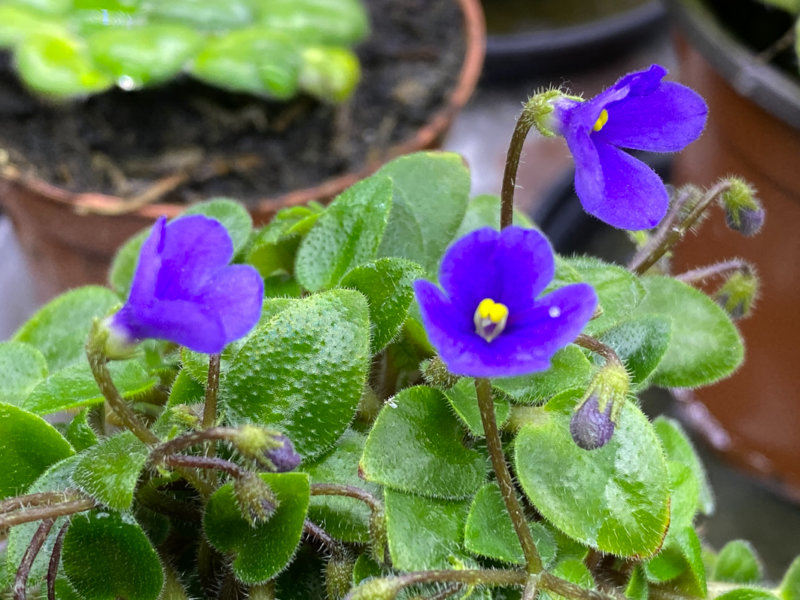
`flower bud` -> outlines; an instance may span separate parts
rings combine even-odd
[[[577,407],[570,422],[570,432],[575,443],[584,450],[592,450],[600,448],[609,442],[614,432],[623,405],[626,400],[630,381],[629,376],[623,365],[610,362],[596,374],[587,391],[585,398]]]
[[[386,553],[388,545],[388,541],[385,512],[382,510],[373,510],[370,516],[369,524],[370,546],[370,552],[373,559],[380,564],[386,562]]]
[[[758,294],[758,279],[751,267],[733,273],[714,295],[715,299],[719,305],[723,307],[733,320],[737,320],[749,316]]]
[[[286,436],[276,431],[252,425],[248,425],[240,428],[233,441],[238,450],[245,456],[254,460],[269,471],[278,472],[285,472],[293,470],[301,463],[302,457],[296,452],[292,443]]]
[[[332,556],[325,567],[325,581],[328,600],[340,600],[345,597],[352,585],[354,563],[348,556]]]
[[[558,113],[559,106],[563,103],[572,104],[583,101],[580,97],[566,95],[561,89],[549,89],[537,93],[528,100],[523,109],[523,117],[545,137],[560,135],[561,125]]]
[[[449,372],[444,362],[437,356],[428,361],[423,367],[423,377],[427,383],[431,386],[439,388],[448,389],[455,385],[459,377]]]
[[[269,520],[279,505],[279,501],[267,483],[259,476],[253,473],[248,474],[235,480],[234,485],[234,492],[237,504],[242,515],[254,527]]]
[[[765,211],[755,196],[755,190],[744,181],[738,178],[731,178],[729,182],[730,186],[721,196],[721,201],[725,210],[725,218],[727,226],[731,229],[739,232],[745,236],[752,236],[759,232],[765,221]]]
[[[402,582],[395,578],[386,577],[388,578],[371,578],[363,582],[351,591],[348,596],[348,600],[394,600],[403,588]]]

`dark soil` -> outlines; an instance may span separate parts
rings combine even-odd
[[[312,185],[359,167],[380,156],[387,147],[407,139],[439,108],[456,83],[464,53],[463,20],[455,0],[365,0],[371,16],[372,36],[356,49],[362,63],[362,80],[354,96],[344,106],[329,106],[302,96],[288,103],[278,103],[240,94],[230,94],[185,78],[161,87],[135,92],[116,90],[73,103],[52,105],[27,93],[16,80],[8,56],[0,58],[0,152],[18,169],[70,190],[108,193],[131,198],[154,192],[167,178],[187,172],[191,181],[166,194],[159,194],[158,200],[188,202],[222,195],[249,202]]]

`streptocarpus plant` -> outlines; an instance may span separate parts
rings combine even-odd
[[[667,258],[678,239],[717,201],[725,207],[729,222],[743,230],[764,217],[750,190],[738,180],[725,180],[705,191],[689,186],[676,191],[656,228],[633,235],[638,247],[627,268],[590,257],[555,257],[544,236],[511,207],[518,148],[532,123],[552,123],[552,110],[578,101],[551,91],[527,103],[512,143],[502,197],[469,197],[469,173],[458,155],[426,152],[397,159],[339,196],[330,205],[287,208],[265,227],[254,230],[246,210],[230,200],[210,200],[170,223],[159,222],[121,247],[108,277],[112,289],[85,286],[51,301],[0,348],[4,376],[0,390],[0,530],[8,539],[0,570],[10,595],[67,599],[248,598],[382,600],[396,598],[556,599],[587,600],[798,599],[800,570],[796,562],[777,590],[764,585],[753,549],[737,540],[716,553],[704,547],[694,521],[713,511],[714,500],[702,467],[680,425],[662,416],[652,422],[640,411],[635,397],[649,387],[701,387],[734,373],[744,353],[732,316],[744,317],[757,289],[753,267],[734,259],[671,277]],[[627,86],[662,70],[653,69],[624,78],[613,89],[620,102],[634,93]],[[722,282],[715,301],[691,284],[717,279]],[[606,101],[604,127],[625,114]]]
[[[302,91],[326,101],[337,102],[348,98],[358,82],[360,67],[351,47],[365,37],[368,31],[367,13],[359,0],[169,0],[117,0],[97,2],[82,0],[1,0],[0,5],[0,48],[11,50],[21,78],[33,91],[59,99],[85,96],[106,91],[115,85],[128,91],[163,83],[183,73],[223,89],[285,100]]]

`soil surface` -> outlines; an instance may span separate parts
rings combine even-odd
[[[103,192],[134,200],[150,193],[160,201],[190,202],[216,196],[226,196],[249,202],[315,184],[361,166],[380,156],[386,148],[409,138],[442,104],[456,83],[464,54],[463,18],[455,0],[365,0],[371,19],[372,35],[356,49],[361,60],[362,80],[354,96],[344,105],[329,106],[304,96],[283,104],[241,94],[231,94],[185,78],[161,87],[135,92],[116,90],[71,103],[56,105],[30,95],[16,79],[8,55],[0,55],[0,161],[7,161],[25,172],[72,191]],[[170,189],[176,179],[189,179],[176,189]]]

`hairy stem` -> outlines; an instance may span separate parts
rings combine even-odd
[[[207,429],[215,425],[217,417],[217,402],[219,385],[220,369],[220,354],[210,354],[209,359],[208,375],[202,424],[203,429]]]
[[[150,445],[156,444],[160,441],[138,418],[123,399],[113,382],[110,372],[107,366],[107,359],[105,355],[105,344],[108,337],[108,332],[102,330],[99,320],[95,319],[86,343],[86,354],[95,380],[108,404],[116,414],[124,426],[131,431],[144,443]]]
[[[306,534],[321,544],[330,555],[335,558],[342,558],[346,553],[344,547],[321,527],[309,520],[305,520],[303,529]]]
[[[563,596],[572,600],[622,600],[620,597],[597,590],[587,589],[568,581],[546,572],[541,574],[538,583],[540,588]]]
[[[521,600],[534,600],[538,592],[538,585],[539,577],[531,577],[525,587],[521,596]]]
[[[56,600],[55,593],[55,585],[63,544],[63,539],[69,525],[69,521],[63,524],[58,533],[53,547],[49,562],[46,582],[47,586],[47,596],[48,600]]]
[[[739,272],[748,273],[752,272],[752,266],[746,261],[739,258],[732,259],[711,265],[690,270],[675,276],[675,278],[683,282],[691,285],[715,277],[725,276],[735,272]]]
[[[329,483],[316,483],[310,485],[311,495],[330,495],[350,497],[359,500],[369,506],[372,511],[383,511],[383,506],[380,500],[365,490],[355,486]]]
[[[585,334],[579,334],[575,340],[575,344],[576,344],[598,354],[604,358],[608,363],[622,366],[623,364],[616,353],[612,348],[593,337]]]
[[[161,462],[167,466],[194,469],[215,470],[223,472],[233,477],[238,479],[247,475],[248,471],[231,462],[224,459],[214,457],[194,456],[175,454],[170,454],[162,458]]]
[[[156,464],[162,460],[165,456],[179,452],[192,446],[211,441],[223,440],[224,441],[232,441],[239,433],[239,429],[230,427],[213,427],[205,429],[193,431],[177,436],[171,440],[158,445],[150,452],[149,463]]]
[[[505,163],[501,193],[501,203],[500,228],[503,229],[511,225],[513,220],[514,196],[518,168],[525,140],[533,124],[533,120],[525,109],[523,111],[517,121],[509,146]]]
[[[47,519],[54,519],[61,516],[69,515],[89,510],[97,506],[96,501],[90,498],[82,498],[74,500],[41,506],[33,508],[21,510],[3,515],[0,515],[0,530],[24,523]]]
[[[83,497],[77,489],[68,488],[62,491],[55,491],[36,493],[19,496],[0,501],[0,514],[38,506],[52,504]]]
[[[526,567],[529,573],[538,573],[542,571],[543,565],[520,504],[514,486],[506,461],[496,421],[493,402],[491,394],[491,382],[485,378],[477,378],[475,382],[480,412],[488,449],[492,464],[505,504],[522,547],[526,562]]]
[[[47,518],[41,522],[24,553],[21,561],[16,573],[13,586],[13,596],[14,600],[26,600],[27,596],[26,591],[27,581],[34,561],[46,539],[54,523],[54,518]]]

